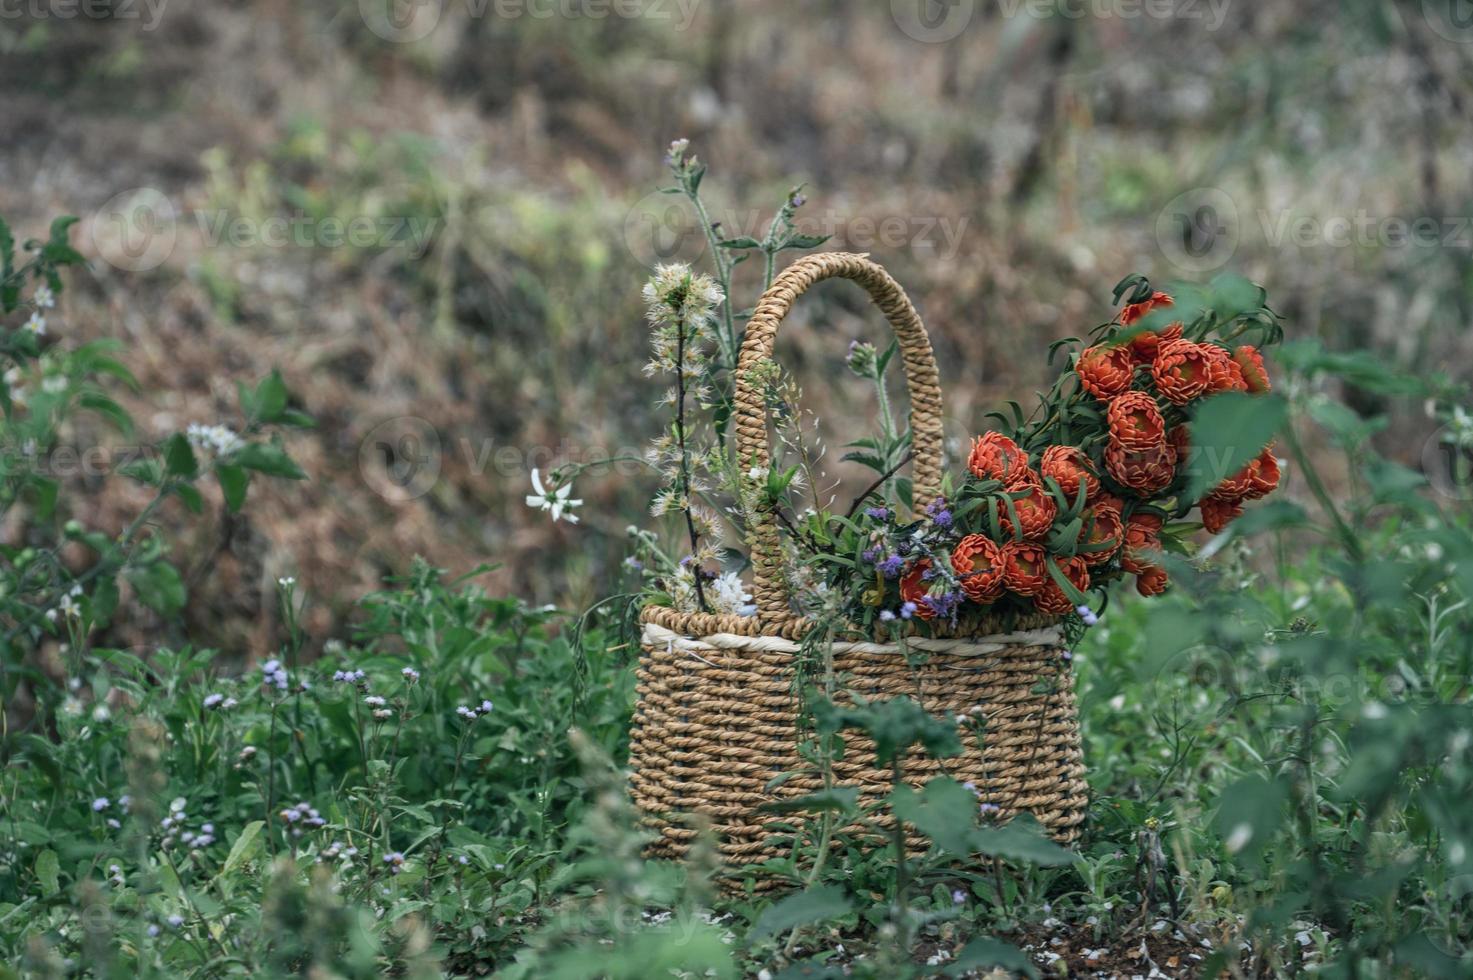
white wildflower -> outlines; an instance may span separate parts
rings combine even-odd
[[[49,309],[54,307],[55,303],[55,298],[51,289],[48,284],[43,283],[37,287],[33,297],[33,301],[37,307]]]
[[[742,610],[752,599],[738,573],[726,572],[705,585],[704,591],[709,604],[714,612],[733,615],[740,614]]]
[[[535,492],[527,495],[525,499],[527,506],[544,511],[550,511],[554,522],[564,519],[571,523],[578,524],[578,518],[571,510],[584,502],[580,499],[569,499],[572,485],[568,483],[548,489],[544,487],[539,470],[535,468],[531,472],[531,481]]]
[[[23,325],[24,329],[39,337],[45,335],[47,331],[46,319],[38,311],[34,311]]]
[[[188,426],[186,436],[191,445],[200,450],[219,456],[228,456],[243,447],[245,443],[232,429],[223,425],[206,426],[196,423]]]

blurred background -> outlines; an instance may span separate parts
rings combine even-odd
[[[1473,13],[1464,2],[1172,0],[340,0],[6,0],[0,4],[0,212],[24,239],[61,212],[82,217],[73,239],[90,264],[72,277],[50,329],[69,338],[123,337],[144,390],[126,398],[145,445],[191,422],[235,424],[235,385],[279,367],[318,425],[289,444],[311,481],[267,488],[241,518],[216,517],[174,538],[192,590],[187,635],[245,655],[277,639],[272,582],[292,574],[314,598],[309,627],[319,640],[343,630],[354,599],[419,556],[458,573],[492,562],[487,588],[573,607],[619,589],[626,524],[641,523],[653,482],[628,466],[578,480],[582,525],[555,524],[523,505],[532,469],[638,451],[659,428],[638,289],[657,260],[705,261],[702,229],[665,186],[664,148],[680,137],[711,167],[702,190],[725,235],[760,235],[790,187],[805,184],[800,230],[834,237],[826,247],[869,252],[894,272],[922,311],[942,363],[953,452],[1011,397],[1027,403],[1050,376],[1047,345],[1111,318],[1110,286],[1133,271],[1162,284],[1236,271],[1265,285],[1292,338],[1316,337],[1332,350],[1366,350],[1415,372],[1468,378],[1473,300]],[[841,364],[851,338],[882,339],[883,324],[854,289],[832,285],[802,304],[779,346],[831,446],[864,434],[873,406]],[[114,469],[129,449],[99,423],[83,423],[70,442],[108,452],[61,475],[87,491],[89,526],[120,527],[143,500]],[[1416,468],[1437,425],[1410,405],[1363,406],[1391,412],[1379,449]],[[751,306],[761,269],[741,267],[736,303]],[[134,623],[136,642],[169,642],[158,624]]]

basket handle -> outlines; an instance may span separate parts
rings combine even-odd
[[[756,387],[757,367],[772,360],[777,328],[798,297],[817,282],[836,277],[848,279],[862,285],[889,321],[897,338],[909,392],[912,443],[913,495],[916,506],[924,506],[939,492],[942,467],[941,394],[937,364],[922,321],[900,285],[879,265],[862,254],[833,252],[805,255],[784,269],[760,298],[746,328],[739,359],[734,399],[737,456],[740,467],[771,467],[767,413],[763,392]],[[782,570],[781,537],[774,512],[765,508],[754,516],[748,539],[754,578],[754,593],[760,617],[765,620],[786,620],[792,617]]]

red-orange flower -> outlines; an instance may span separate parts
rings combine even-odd
[[[1204,527],[1210,534],[1218,534],[1231,522],[1242,515],[1243,509],[1238,499],[1219,495],[1214,493],[1203,499],[1198,504]]]
[[[1148,567],[1136,577],[1136,587],[1139,594],[1146,597],[1158,595],[1166,591],[1169,584],[1169,578],[1165,569],[1160,566],[1153,565]]]
[[[1051,477],[1057,481],[1066,498],[1072,503],[1078,495],[1081,482],[1085,485],[1085,499],[1090,500],[1098,494],[1100,485],[1092,464],[1083,452],[1072,446],[1055,445],[1045,449],[1041,457],[1039,468],[1040,477]]]
[[[1140,496],[1149,496],[1164,490],[1174,480],[1177,457],[1175,450],[1168,444],[1159,449],[1142,453],[1131,453],[1112,442],[1105,450],[1106,470],[1111,477]]]
[[[915,614],[926,620],[932,619],[935,613],[928,603],[923,601],[929,593],[929,581],[924,576],[931,566],[931,559],[924,558],[917,562],[901,579],[899,588],[902,600],[912,603],[916,606]]]
[[[1099,399],[1107,400],[1129,390],[1134,374],[1134,361],[1129,346],[1102,344],[1085,349],[1079,356],[1075,369],[1083,388]]]
[[[1168,307],[1172,305],[1172,298],[1164,292],[1156,291],[1148,299],[1138,303],[1129,304],[1122,308],[1119,318],[1120,323],[1127,326],[1132,325],[1154,309],[1161,307]]]
[[[1174,322],[1157,331],[1145,330],[1132,337],[1129,344],[1135,364],[1149,365],[1157,358],[1161,344],[1178,340],[1182,337],[1183,327],[1180,322]]]
[[[1254,393],[1264,393],[1270,390],[1271,386],[1261,353],[1253,347],[1244,345],[1237,348],[1231,357],[1241,369],[1248,391]]]
[[[1156,567],[1149,560],[1149,553],[1162,550],[1158,535],[1164,520],[1158,515],[1147,513],[1132,514],[1126,523],[1124,532],[1125,540],[1123,549],[1122,564],[1126,571],[1138,574],[1149,568]]]
[[[1013,593],[1025,596],[1033,596],[1042,590],[1048,577],[1045,551],[1039,545],[1027,542],[1010,542],[1000,547],[1000,559],[1004,568],[1003,578],[1006,588]]]
[[[1173,340],[1161,344],[1151,368],[1156,387],[1167,400],[1177,405],[1182,405],[1206,392],[1212,380],[1211,355],[1206,347],[1186,340]]]
[[[1036,482],[1026,486],[1027,494],[1012,501],[1023,539],[1032,540],[1041,538],[1048,532],[1057,514],[1057,507],[1053,498]],[[999,519],[1004,536],[1014,537],[1013,523],[1009,515],[1009,510],[1005,504],[999,504]]]
[[[1254,460],[1232,475],[1226,478],[1213,489],[1210,495],[1224,500],[1237,501],[1246,497],[1253,489],[1251,470],[1256,460]]]
[[[1175,427],[1167,432],[1167,444],[1176,452],[1178,461],[1183,461],[1188,458],[1190,450],[1190,431],[1186,423]]]
[[[974,440],[968,462],[969,470],[980,479],[995,479],[1001,481],[1006,488],[1013,489],[1025,483],[1034,475],[1029,468],[1027,455],[1010,437],[998,432],[988,432]]]
[[[1276,489],[1280,481],[1280,467],[1271,445],[1263,450],[1261,454],[1247,466],[1249,488],[1244,496],[1249,499],[1256,499],[1264,496]]]
[[[1108,563],[1119,550],[1123,540],[1123,524],[1119,509],[1101,504],[1097,504],[1084,512],[1086,531],[1083,541],[1085,547],[1098,550],[1081,551],[1081,556],[1088,565],[1098,565]]]
[[[1209,355],[1209,382],[1207,388],[1207,393],[1220,393],[1228,391],[1246,392],[1248,388],[1241,367],[1227,350],[1214,344],[1203,344],[1203,348]]]
[[[962,589],[971,601],[981,604],[991,603],[1000,598],[1004,590],[1003,574],[1004,570],[998,547],[987,537],[977,534],[965,536],[957,545],[951,556],[952,567],[960,580]]]
[[[1140,453],[1159,449],[1165,445],[1165,423],[1161,412],[1154,398],[1145,392],[1134,391],[1123,394],[1111,401],[1107,410],[1107,418],[1110,434],[1110,444],[1129,452]]]
[[[1061,615],[1074,611],[1075,603],[1049,574],[1044,586],[1035,598],[1035,604],[1040,611],[1055,615]],[[1090,574],[1086,563],[1079,555],[1067,558],[1056,558],[1059,569],[1068,581],[1082,592],[1089,588]]]

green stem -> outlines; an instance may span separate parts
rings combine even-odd
[[[1305,452],[1290,421],[1283,430],[1285,440],[1297,465],[1303,473],[1309,489],[1334,524],[1338,535],[1354,561],[1359,563],[1364,560],[1363,547],[1358,537],[1339,511]]]

